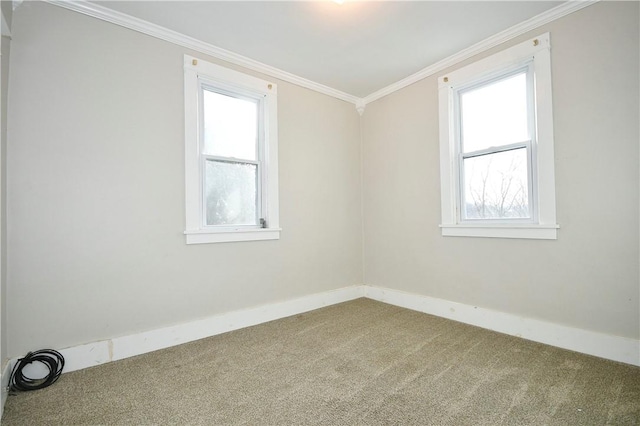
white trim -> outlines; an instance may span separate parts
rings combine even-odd
[[[87,1],[43,0],[51,4],[152,36],[214,57],[292,83],[357,105],[358,112],[362,115],[367,104],[388,95],[471,57],[534,29],[596,3],[601,0],[584,0],[568,1],[481,41],[380,90],[361,98],[315,82],[196,39],[120,12]],[[14,0],[14,4],[22,2]]]
[[[542,343],[629,364],[640,366],[640,341],[561,325],[435,298],[379,287],[356,285],[276,303],[226,313],[195,321],[101,341],[85,344],[58,350],[65,358],[65,367],[63,373],[74,371],[166,348],[306,312],[363,297],[417,311],[422,312]],[[17,357],[6,363],[2,377],[2,386],[5,393],[12,366],[17,362]]]
[[[363,101],[365,105],[442,71],[465,60],[490,49],[534,29],[572,13],[594,4],[601,0],[578,0],[576,1],[566,1],[558,6],[502,31],[425,68],[399,81],[377,91],[365,97]]]
[[[17,360],[7,360],[2,370],[2,374],[0,378],[0,388],[1,386],[0,395],[0,418],[1,420],[4,410],[4,409],[8,395],[8,391],[9,383],[11,372],[16,361]]]
[[[65,360],[64,372],[70,372],[98,365],[111,361],[111,341],[100,341],[67,348],[59,352],[64,356]]]
[[[101,341],[81,345],[59,350],[65,358],[65,367],[63,373],[74,371],[150,352],[255,325],[291,316],[332,305],[363,297],[365,286],[355,285],[334,290],[261,306],[221,314],[203,319],[177,325],[161,328]]]
[[[365,286],[365,297],[386,303],[421,312],[430,314],[514,336],[554,346],[633,365],[640,366],[640,340],[610,335],[539,320],[479,307],[421,295],[379,287]]]
[[[199,244],[214,243],[231,242],[252,241],[275,240],[280,238],[281,228],[270,229],[230,230],[231,231],[223,230],[225,231],[219,230],[214,232],[202,230],[185,231],[186,239],[186,244]]]
[[[477,237],[500,238],[531,239],[544,239],[553,240],[557,239],[557,233],[558,225],[552,225],[548,226],[531,224],[523,225],[514,224],[512,225],[494,225],[488,226],[485,224],[468,224],[446,225],[440,225],[443,236],[458,236]]]
[[[51,4],[96,18],[163,40],[226,61],[267,75],[303,87],[355,104],[360,98],[315,82],[288,72],[194,38],[149,22],[87,1],[43,0]]]

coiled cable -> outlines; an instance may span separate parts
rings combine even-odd
[[[13,369],[10,377],[9,386],[11,391],[29,391],[41,389],[49,386],[55,382],[61,374],[65,363],[64,357],[57,351],[50,349],[37,350],[39,351],[30,352],[23,358],[19,359]],[[34,362],[39,362],[43,364],[48,368],[49,372],[46,376],[42,378],[34,379],[27,377],[23,374],[23,368]]]

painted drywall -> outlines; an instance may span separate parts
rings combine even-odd
[[[362,283],[360,144],[359,116],[351,104],[283,82],[278,82],[280,212],[281,240],[186,246],[184,204],[183,53],[220,63],[195,52],[92,18],[43,3],[25,2],[14,12],[9,95],[8,196],[9,221],[8,252],[8,335],[9,357],[42,347],[62,348],[154,329]]]
[[[368,105],[363,118],[363,176],[365,284],[390,288],[597,332],[636,339],[640,337],[639,282],[639,81],[639,11],[637,2],[601,2],[553,22],[458,65],[459,66],[545,32],[551,32],[557,204],[558,223],[561,227],[556,241],[442,237],[440,231],[440,202],[437,76],[430,77]]]
[[[6,183],[7,159],[6,155],[7,139],[7,108],[10,54],[10,37],[3,35],[0,42],[1,53],[0,58],[0,176],[0,369],[7,359],[7,326],[6,271],[7,247],[6,216]],[[12,21],[12,2],[0,2],[0,8],[2,15],[2,25],[8,25],[1,31],[5,34],[10,32]]]
[[[0,365],[4,365],[4,361],[7,359],[6,346],[7,333],[6,309],[7,305],[6,300],[6,261],[7,257],[6,252],[7,233],[6,230],[6,173],[7,121],[7,107],[8,77],[10,53],[10,38],[3,36],[1,39],[1,47],[0,68],[1,87],[0,90],[1,104],[0,131]]]

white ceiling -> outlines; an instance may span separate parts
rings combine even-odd
[[[328,1],[103,1],[93,3],[164,27],[359,98],[365,97],[495,34],[563,3],[558,1],[414,1],[404,2],[386,1],[347,1],[341,5]]]

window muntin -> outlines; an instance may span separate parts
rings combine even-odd
[[[514,69],[502,70],[496,75],[454,89],[455,103],[454,119],[456,120],[458,157],[460,206],[458,210],[460,222],[473,221],[523,221],[530,222],[536,218],[533,199],[534,183],[532,176],[534,123],[533,72],[531,62]]]

